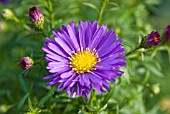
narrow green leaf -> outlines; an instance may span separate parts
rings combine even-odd
[[[18,106],[17,107],[18,110],[21,110],[25,102],[29,95],[29,93],[27,93],[27,94],[23,96],[23,97],[19,102]]]
[[[48,92],[39,102],[37,106],[40,107],[45,103],[48,101],[46,100],[49,100],[51,96],[53,96],[54,93],[56,89],[54,86],[51,90],[51,91]]]
[[[137,52],[145,52],[146,51],[145,48],[141,48],[137,50],[135,51]]]
[[[167,45],[166,48],[168,53],[169,59],[170,62],[170,49]]]
[[[83,5],[87,6],[97,11],[98,13],[99,11],[99,10],[94,4],[90,3],[83,3]]]
[[[86,106],[88,105],[84,106],[90,111],[93,112],[95,112],[98,111],[91,106]]]
[[[103,105],[101,107],[105,106],[108,101],[112,96],[115,88],[113,87],[108,93],[105,98],[103,102],[101,104]]]
[[[155,65],[151,64],[144,64],[144,66],[154,74],[157,76],[162,77],[163,77],[162,71],[161,73],[160,71],[158,68],[157,69]]]
[[[108,2],[108,4],[114,6],[114,7],[118,7],[119,5],[117,3],[113,2]]]
[[[119,114],[119,105],[117,105],[116,108],[116,114]]]
[[[108,106],[107,103],[100,109],[100,112],[104,111],[107,107]]]
[[[28,92],[28,88],[24,80],[22,74],[21,76],[20,74],[19,79],[20,86],[24,93],[25,91],[25,93]]]
[[[31,112],[35,112],[35,110],[32,105],[32,103],[30,97],[28,97],[28,102],[29,108]]]

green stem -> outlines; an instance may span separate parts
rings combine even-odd
[[[51,0],[47,0],[48,10],[49,10],[49,14],[51,25],[50,24],[51,28],[54,28],[54,14]]]
[[[142,49],[140,46],[137,46],[135,49],[125,54],[126,57],[127,55],[127,57],[135,53],[139,52],[143,53],[141,52],[146,52],[152,50],[153,49],[152,47],[148,48],[144,48],[146,49],[142,48],[145,50],[139,50]],[[155,47],[154,48],[155,49],[157,49],[161,47],[161,46],[170,45],[168,43],[170,42],[166,42],[164,43],[159,45]]]
[[[23,28],[24,28],[29,31],[32,32],[33,31],[29,26],[24,23],[20,22],[22,21],[20,20],[16,17],[14,15],[13,20],[17,23],[18,23],[22,24]]]
[[[23,27],[27,30],[31,32],[33,31],[28,25],[24,24],[23,23]]]
[[[98,22],[99,24],[102,18],[103,14],[107,1],[108,0],[101,0],[101,5],[100,9],[97,20]]]
[[[47,37],[48,37],[47,31],[43,28],[41,30],[44,36]]]
[[[16,17],[14,15],[13,20],[17,23],[19,23],[21,21]]]
[[[136,52],[139,48],[140,47],[136,47],[135,49],[125,54],[125,56],[128,56]]]
[[[86,110],[86,112],[90,112],[86,106],[85,100],[84,99],[82,95],[81,98],[81,99],[84,106]]]

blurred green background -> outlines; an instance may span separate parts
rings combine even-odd
[[[43,54],[40,49],[43,47],[44,37],[39,30],[34,29],[28,30],[25,25],[31,28],[33,28],[29,19],[28,10],[33,6],[37,6],[42,12],[45,18],[45,27],[49,34],[51,34],[50,19],[50,15],[48,9],[47,0],[9,0],[4,4],[0,3],[0,12],[5,8],[11,9],[20,21],[19,23],[12,20],[6,20],[1,15],[0,20],[0,93],[0,113],[14,114],[25,113],[29,112],[30,108],[28,105],[27,100],[21,106],[21,99],[28,97],[28,93],[35,107],[39,100],[45,96],[51,88],[45,86],[45,81],[41,79],[48,74],[44,65],[40,65],[34,66],[32,70],[28,72],[21,69],[18,65],[18,60],[25,56],[31,56],[35,59],[41,58]],[[151,50],[148,54],[145,55],[145,61],[141,61],[141,57],[137,57],[136,59],[132,59],[127,62],[126,72],[120,79],[117,79],[120,86],[113,85],[116,89],[113,96],[109,102],[117,105],[115,106],[120,106],[125,99],[135,96],[133,100],[127,103],[120,108],[120,114],[170,114],[170,91],[169,87],[170,81],[170,55],[168,55],[168,49],[160,49],[152,59],[150,55],[152,55],[154,51]],[[110,0],[106,7],[100,24],[108,24],[109,28],[113,28],[119,36],[124,38],[124,46],[127,52],[135,48],[138,42],[138,36],[140,35],[145,36],[154,30],[159,32],[163,36],[166,27],[170,22],[170,13],[169,0]],[[97,20],[98,13],[101,5],[101,0],[51,0],[54,12],[55,28],[61,27],[62,24],[66,24],[72,21],[78,23],[79,20],[88,20],[92,21]],[[48,108],[48,103],[45,103],[41,108],[45,110],[42,113],[47,113],[51,114],[56,113],[77,113],[81,106],[78,99],[71,101],[67,95],[63,92],[56,93],[55,99],[53,102],[53,107]],[[107,113],[114,114],[116,109],[112,109],[110,104],[105,110],[105,112],[100,112],[103,114]],[[145,79],[146,75],[149,77],[145,86],[140,82]],[[64,104],[58,104],[61,103],[68,103],[67,106],[71,109],[66,109]],[[147,84],[151,85],[148,90],[144,88]],[[100,96],[96,97],[100,99]],[[122,95],[117,95],[118,93]]]

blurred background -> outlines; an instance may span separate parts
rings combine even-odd
[[[41,110],[41,113],[47,114],[66,113],[77,113],[81,108],[81,104],[79,107],[79,98],[71,101],[64,91],[58,93],[54,93],[50,106],[46,102],[42,103],[43,105],[39,107],[37,105],[40,100],[52,89],[44,86],[47,81],[41,79],[49,73],[45,69],[45,64],[35,66],[29,71],[22,70],[18,65],[19,59],[26,56],[30,56],[35,59],[40,59],[43,55],[41,48],[43,47],[44,37],[41,32],[32,26],[28,14],[29,8],[36,6],[41,10],[45,18],[45,22],[44,27],[52,39],[50,20],[50,13],[48,7],[48,0],[0,0],[0,8],[1,14],[4,14],[3,10],[7,8],[11,10],[17,18],[19,20],[11,20],[5,19],[2,15],[0,18],[0,113],[12,114],[29,113],[30,111],[30,104],[27,99],[28,95],[31,100],[34,108],[37,106],[36,110]],[[121,70],[125,71],[125,74],[118,79],[116,84],[110,84],[115,88],[114,93],[110,99],[102,114],[112,114],[116,113],[118,109],[115,107],[119,107],[119,114],[170,114],[170,91],[169,87],[170,81],[170,47],[164,47],[159,49],[149,51],[149,52],[143,56],[145,57],[144,61],[141,60],[141,56],[127,60],[127,67]],[[161,34],[162,38],[167,25],[170,25],[170,0],[109,0],[109,2],[106,6],[100,24],[107,24],[109,28],[113,28],[120,38],[124,38],[124,46],[128,52],[136,47],[138,43],[138,36],[145,36],[152,31],[157,31]],[[101,5],[101,0],[51,0],[54,13],[54,27],[56,28],[61,27],[62,24],[66,24],[72,21],[78,23],[79,20],[88,20],[92,21],[97,20],[98,15]],[[102,95],[96,98],[102,98]],[[99,99],[97,102],[101,103]]]

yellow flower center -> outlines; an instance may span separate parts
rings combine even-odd
[[[94,67],[99,60],[99,59],[95,53],[96,52],[90,52],[90,50],[88,49],[84,51],[80,51],[74,54],[70,59],[70,67],[74,70],[79,74],[86,72],[89,72],[91,70],[95,70],[95,69]]]
[[[156,37],[154,37],[154,42],[157,42],[158,40],[158,38]]]

